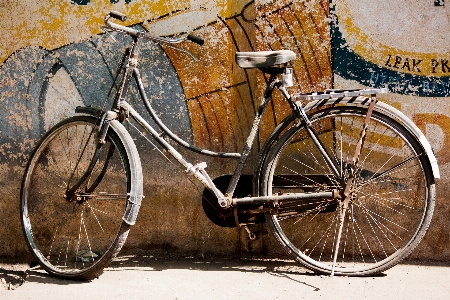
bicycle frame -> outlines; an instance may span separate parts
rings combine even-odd
[[[195,147],[178,137],[166,127],[153,110],[146,94],[137,64],[142,37],[138,36],[133,37],[134,41],[128,58],[128,62],[114,102],[113,111],[118,111],[127,118],[131,117],[183,166],[207,188],[211,190],[217,198],[220,207],[225,208],[239,204],[266,204],[271,203],[275,206],[278,201],[284,201],[304,199],[333,199],[341,197],[338,191],[326,192],[317,192],[299,193],[281,196],[268,196],[237,198],[232,198],[239,179],[257,134],[264,113],[273,91],[277,86],[291,106],[298,118],[298,124],[307,124],[308,132],[313,138],[317,146],[333,172],[340,179],[341,175],[330,157],[326,152],[310,126],[308,118],[302,108],[293,102],[290,96],[278,78],[284,68],[267,68],[263,71],[271,74],[265,92],[255,116],[251,130],[247,138],[241,153],[216,152]],[[189,162],[173,147],[164,139],[166,135],[182,146],[195,152],[210,156],[239,159],[230,183],[225,194],[217,188],[206,171],[206,163],[201,163],[194,165]],[[151,117],[162,130],[163,134],[158,133],[125,99],[131,79],[134,78],[138,88],[141,99],[144,103]],[[108,120],[120,117],[117,113],[107,112],[107,116],[104,120],[101,131],[107,133]]]
[[[155,146],[159,151],[162,147],[204,185],[202,204],[206,216],[218,226],[244,228],[250,240],[263,237],[260,230],[253,232],[248,226],[265,222],[283,248],[308,269],[321,274],[359,276],[377,274],[388,269],[410,254],[424,236],[430,224],[436,196],[435,178],[439,178],[439,169],[430,145],[423,134],[411,120],[394,108],[376,100],[376,94],[388,91],[384,89],[329,90],[291,96],[285,88],[291,85],[289,64],[296,58],[295,52],[288,50],[236,52],[236,64],[243,68],[259,68],[267,77],[267,86],[259,104],[252,126],[241,153],[216,152],[199,148],[184,141],[167,128],[154,111],[146,94],[137,63],[143,39],[171,45],[188,39],[202,45],[203,39],[190,35],[173,38],[160,37],[109,22],[111,17],[125,22],[126,16],[115,11],[104,16],[107,27],[130,35],[134,41],[124,55],[102,108],[76,107],[78,115],[64,120],[52,128],[37,145],[27,165],[21,189],[21,217],[23,232],[32,254],[42,267],[51,274],[70,279],[94,279],[122,249],[131,226],[135,224],[143,196],[143,172],[137,148],[131,135],[121,123],[125,121],[145,137],[150,134],[160,146]],[[257,135],[265,111],[275,88],[279,89],[293,111],[277,125],[262,146],[252,176],[241,175]],[[222,176],[212,180],[206,171],[206,163],[191,164],[177,151],[168,138],[192,151],[209,156],[238,159],[234,174]],[[125,100],[132,80],[136,83],[139,95],[153,121],[148,122]],[[105,109],[106,102],[117,87],[110,110]],[[304,107],[299,100],[309,101]],[[253,187],[253,197],[247,197]]]

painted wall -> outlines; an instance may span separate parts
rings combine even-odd
[[[175,49],[148,43],[142,53],[140,67],[146,87],[157,110],[173,131],[200,147],[224,151],[239,151],[249,130],[265,78],[253,71],[245,71],[234,65],[234,52],[285,48],[296,51],[302,59],[295,62],[297,90],[311,91],[331,86],[331,78],[328,18],[329,5],[327,1],[256,1],[146,1],[79,1],[68,3],[48,1],[1,4],[2,17],[0,29],[10,42],[1,45],[0,98],[4,107],[0,138],[2,217],[0,252],[4,256],[26,255],[27,251],[21,234],[18,207],[21,178],[28,155],[36,142],[48,128],[59,120],[72,114],[77,105],[101,105],[112,82],[114,71],[129,40],[115,33],[115,41],[100,29],[105,14],[113,9],[129,15],[127,24],[159,34],[174,34],[190,30],[207,41],[203,48],[189,42],[180,46],[200,58],[198,63]],[[201,205],[202,188],[190,181],[179,167],[171,164],[145,140],[137,142],[144,168],[146,201],[141,209],[138,223],[127,240],[127,247],[200,254],[214,252],[233,254],[249,247],[239,230],[221,228],[211,223],[203,213]],[[260,134],[262,140],[287,112],[287,106],[276,94]],[[187,153],[187,157],[193,161],[207,161],[212,178],[231,173],[233,165],[221,159],[204,158]],[[144,108],[132,96],[129,100],[142,112]],[[249,168],[254,160],[253,153]]]
[[[339,87],[388,87],[391,93],[383,95],[380,99],[398,108],[414,121],[430,141],[439,163],[441,178],[437,183],[437,199],[434,216],[429,231],[422,242],[411,256],[415,258],[428,258],[446,260],[450,259],[450,252],[447,248],[450,243],[450,211],[448,181],[450,156],[448,149],[450,133],[450,107],[448,101],[450,83],[449,79],[450,37],[447,33],[450,26],[450,1],[414,1],[410,0],[388,1],[353,0],[336,0],[334,9],[335,23],[332,39],[333,48],[334,86]]]
[[[442,178],[438,187],[438,204],[430,233],[414,254],[414,258],[449,259],[450,252],[447,248],[450,238],[449,206],[446,202],[445,176],[450,158],[445,152],[449,129],[446,121],[450,114],[444,99],[448,92],[448,41],[443,29],[450,26],[444,1],[420,1],[374,1],[339,0],[330,4],[328,0],[271,1],[267,0],[189,0],[181,1],[95,0],[1,2],[0,34],[5,42],[0,44],[0,100],[2,104],[0,136],[0,256],[27,256],[28,251],[21,233],[19,214],[20,183],[28,155],[36,142],[51,125],[70,115],[78,105],[102,105],[113,79],[114,71],[129,40],[116,33],[114,39],[102,31],[103,15],[114,9],[129,16],[126,26],[134,26],[157,34],[168,35],[189,31],[207,40],[203,48],[190,42],[179,45],[199,58],[199,62],[172,48],[149,43],[144,46],[140,67],[146,88],[158,112],[174,132],[199,146],[218,151],[240,151],[250,127],[266,79],[254,70],[243,70],[234,65],[234,51],[291,49],[297,53],[294,69],[295,83],[292,92],[310,92],[332,87],[389,86],[392,93],[382,98],[399,108],[414,120],[431,141],[440,163]],[[144,140],[137,143],[144,169],[144,201],[137,222],[127,241],[127,248],[195,254],[219,253],[232,254],[241,252],[276,253],[280,249],[270,237],[251,244],[242,231],[218,227],[211,223],[204,214],[201,205],[202,188],[197,184],[193,184],[179,167],[170,163],[154,149],[153,145]],[[265,117],[259,138],[263,140],[288,111],[288,106],[276,93]],[[231,173],[234,165],[220,159],[205,158],[182,151],[193,162],[206,161],[212,178]],[[132,97],[128,100],[144,113],[143,106]],[[250,173],[257,149],[255,149],[246,172]],[[337,24],[330,36],[329,20]]]

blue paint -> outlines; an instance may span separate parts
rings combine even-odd
[[[92,105],[96,107],[101,107],[112,84],[115,71],[125,49],[131,41],[127,36],[118,34],[114,38],[119,42],[114,42],[106,35],[94,36],[91,40],[72,44],[50,51],[40,48],[26,48],[19,51],[6,60],[0,69],[0,78],[4,78],[6,82],[15,82],[0,89],[0,98],[7,109],[0,112],[0,118],[7,121],[2,124],[0,135],[0,145],[13,145],[5,151],[0,153],[0,162],[12,162],[19,152],[18,162],[24,163],[31,149],[24,149],[19,147],[24,141],[37,140],[45,133],[45,104],[48,88],[48,79],[62,69],[67,72],[82,98],[84,105]],[[147,42],[142,49],[139,67],[146,89],[147,95],[158,115],[174,133],[191,143],[193,142],[192,126],[183,88],[174,66],[169,58],[158,44]],[[139,113],[150,118],[139,98],[137,88],[132,84],[127,99]],[[23,124],[17,125],[15,120],[9,120],[13,114],[18,116],[16,120],[26,120],[29,124],[25,130]],[[108,109],[113,99],[109,99]],[[139,26],[140,31],[144,29]]]
[[[384,66],[380,66],[366,60],[358,55],[350,48],[339,30],[336,24],[332,29],[333,68],[335,73],[346,79],[354,80],[366,86],[378,88],[387,87],[393,93],[426,97],[444,97],[450,95],[450,76],[428,76],[408,74],[389,69]],[[405,62],[396,66],[400,69]],[[411,60],[410,68],[414,67]],[[394,59],[391,64],[396,64]],[[421,64],[416,64],[416,68]]]

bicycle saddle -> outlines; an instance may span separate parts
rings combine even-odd
[[[259,68],[268,67],[276,65],[285,63],[295,59],[296,55],[293,51],[287,50],[279,50],[277,51],[267,51],[245,52],[237,52],[235,58],[238,65],[242,68]]]

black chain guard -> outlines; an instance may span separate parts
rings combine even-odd
[[[222,227],[236,227],[236,224],[234,214],[234,208],[232,207],[225,209],[221,208],[218,204],[218,201],[214,194],[205,188],[203,192],[202,201],[202,206],[206,215],[213,223]],[[248,210],[258,208],[258,206],[252,205],[240,205],[238,208],[239,223],[249,224],[262,223],[266,221],[263,213],[249,213]],[[239,180],[233,197],[240,198],[252,195],[252,175],[241,175]],[[216,186],[221,192],[225,193],[231,180],[232,176],[230,175],[225,175],[214,179],[213,181]]]

